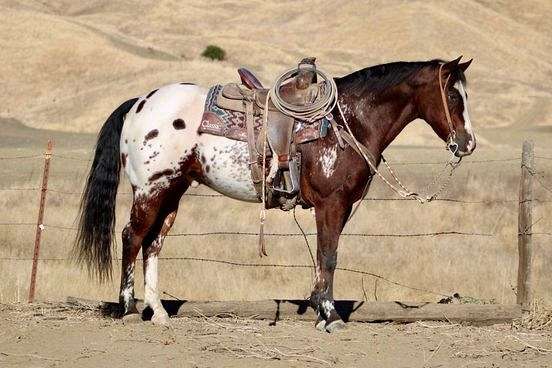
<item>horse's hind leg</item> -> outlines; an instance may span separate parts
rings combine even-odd
[[[158,286],[158,257],[163,245],[164,239],[173,224],[177,214],[177,210],[175,208],[174,211],[168,213],[164,218],[162,226],[158,234],[150,244],[144,242],[143,247],[143,259],[144,281],[144,303],[146,307],[150,307],[153,311],[153,315],[151,319],[154,324],[165,325],[169,324],[169,317],[161,303]]]
[[[164,240],[167,234],[170,230],[176,218],[180,198],[187,188],[187,184],[182,184],[171,190],[166,192],[161,201],[161,205],[154,225],[145,239],[142,244],[144,279],[144,305],[152,309],[153,315],[151,319],[154,324],[165,325],[169,324],[169,316],[163,307],[159,296],[158,281],[158,257],[163,245]]]
[[[122,258],[121,279],[119,299],[119,303],[121,311],[121,316],[136,313],[138,313],[135,305],[134,292],[134,277],[135,261],[141,245],[141,238],[137,237],[132,228],[132,222],[129,222],[122,231]]]
[[[134,200],[129,221],[122,233],[122,260],[121,279],[119,301],[121,308],[122,316],[138,312],[135,305],[134,292],[134,281],[135,263],[136,259],[145,237],[148,234],[155,223],[159,210],[159,204],[154,201],[143,200],[141,196],[139,200]]]

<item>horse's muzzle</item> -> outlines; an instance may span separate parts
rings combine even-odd
[[[452,154],[457,157],[462,157],[470,155],[475,149],[476,145],[476,141],[474,136],[469,136],[469,139],[457,139],[449,142],[447,147]]]

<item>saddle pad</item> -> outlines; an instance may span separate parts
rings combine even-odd
[[[203,133],[226,137],[227,138],[247,142],[247,130],[245,118],[245,113],[221,108],[217,104],[217,99],[223,88],[222,84],[211,87],[208,93],[201,123],[198,129],[199,134]],[[259,116],[254,116],[255,135],[258,136],[262,123],[262,118]]]

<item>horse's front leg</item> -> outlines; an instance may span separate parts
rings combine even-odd
[[[310,301],[312,306],[318,314],[318,318],[315,328],[332,332],[345,327],[345,324],[337,313],[334,306],[333,291],[333,286],[334,272],[337,265],[337,251],[339,238],[344,226],[351,211],[351,206],[346,204],[342,201],[335,200],[333,201],[327,201],[322,205],[315,208],[316,212],[317,234],[317,262],[315,282]]]

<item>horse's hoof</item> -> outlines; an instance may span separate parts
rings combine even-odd
[[[346,324],[340,319],[338,319],[331,322],[327,322],[325,326],[325,330],[329,333],[333,333],[344,329],[346,328]]]
[[[326,331],[326,321],[324,319],[320,318],[316,321],[315,326],[315,328],[320,331]]]
[[[142,318],[140,314],[134,313],[130,314],[128,314],[123,316],[122,319],[123,324],[133,324],[142,322]]]
[[[169,327],[170,323],[169,321],[169,317],[167,313],[154,313],[154,314],[151,319],[151,322],[155,325],[165,327]]]

